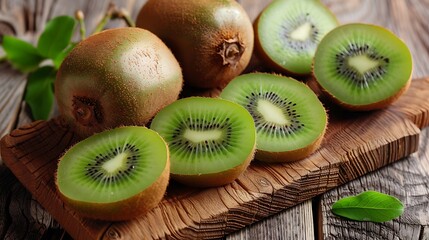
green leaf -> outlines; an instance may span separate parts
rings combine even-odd
[[[56,59],[59,54],[68,46],[71,40],[76,23],[75,19],[69,16],[59,16],[54,18],[47,23],[44,30],[39,38],[37,48],[42,56],[52,59]]]
[[[40,63],[44,58],[40,55],[38,51],[34,46],[29,43],[15,37],[11,36],[3,36],[3,48],[6,54],[6,57],[13,67],[23,72],[28,72],[32,71],[37,68]]]
[[[344,198],[339,200],[333,204],[332,208],[332,212],[335,214],[352,220],[361,221],[382,222],[389,221],[399,216],[403,213],[404,209],[403,205],[400,200],[392,196],[374,191],[367,191],[358,195]]]
[[[57,56],[53,61],[54,64],[56,69],[60,69],[59,68],[65,58],[73,49],[77,44],[78,43],[70,43],[67,48],[66,48],[59,54]]]
[[[29,74],[28,79],[25,96],[25,100],[29,106],[31,110],[34,119],[37,120],[44,119],[42,120],[47,120],[51,111],[53,105],[54,99],[53,88],[53,84],[56,75],[56,71],[53,67],[49,66],[44,66]]]

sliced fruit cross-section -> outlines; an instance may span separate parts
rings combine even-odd
[[[271,162],[286,162],[298,160],[307,156],[313,152],[319,147],[324,135],[327,123],[327,116],[324,108],[314,92],[304,84],[293,79],[276,75],[263,73],[254,73],[240,76],[232,80],[222,92],[219,97],[233,101],[245,107],[251,114],[255,122],[257,133],[257,146],[256,159]]]
[[[200,97],[192,97],[179,100],[168,106],[159,112],[151,123],[151,129],[160,133],[168,143],[171,154],[171,168],[172,178],[189,185],[206,187],[223,185],[232,182],[245,170],[254,154],[255,144],[255,126],[252,117],[242,106],[226,100]]]

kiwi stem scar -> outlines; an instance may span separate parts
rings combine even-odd
[[[269,101],[263,99],[259,99],[258,102],[257,106],[257,110],[263,117],[267,122],[269,122],[280,125],[286,125],[290,124],[290,120],[286,118],[284,113],[282,112],[284,111]]]
[[[221,139],[223,131],[218,129],[211,130],[199,131],[190,129],[186,129],[184,133],[183,137],[194,143],[200,143],[206,141],[216,140]]]
[[[83,97],[77,97],[75,96],[73,100],[73,114],[77,122],[83,125],[84,126],[94,126],[102,122],[103,119],[100,105],[97,100]]]
[[[221,50],[217,53],[222,56],[223,61],[223,65],[228,65],[228,64],[234,67],[236,66],[239,61],[245,50],[244,44],[240,41],[239,37],[234,37],[236,38],[225,40],[221,45]]]

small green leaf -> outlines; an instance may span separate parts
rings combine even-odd
[[[44,58],[40,55],[38,51],[34,46],[29,43],[15,37],[11,36],[3,36],[3,48],[6,54],[6,57],[13,67],[23,72],[29,72],[37,68],[40,63]]]
[[[71,40],[76,23],[75,19],[69,16],[59,16],[54,18],[47,23],[43,32],[39,38],[37,48],[42,56],[52,59],[56,59],[59,54],[68,46]]]
[[[57,56],[53,61],[54,64],[56,69],[60,69],[59,68],[61,64],[65,58],[73,49],[77,44],[78,43],[70,43],[68,47],[66,48],[59,54]]]
[[[399,216],[403,213],[404,209],[403,205],[400,200],[392,196],[374,191],[367,191],[358,195],[344,198],[339,200],[333,204],[332,208],[332,212],[335,214],[352,220],[361,221],[382,222],[389,221]]]
[[[37,120],[44,119],[42,120],[47,120],[51,111],[53,104],[54,99],[53,88],[53,83],[55,79],[56,73],[55,69],[50,66],[44,66],[29,74],[28,79],[25,96],[25,100],[29,106],[31,110],[34,119]]]

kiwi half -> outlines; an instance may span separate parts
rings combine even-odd
[[[336,17],[318,0],[276,0],[271,3],[262,11],[255,24],[255,49],[259,56],[263,58],[268,65],[279,71],[299,75],[307,75],[311,74],[313,57],[318,44],[327,33],[338,25]]]
[[[314,75],[317,81],[324,91],[336,102],[346,108],[353,110],[371,110],[385,107],[397,99],[408,87],[411,79],[412,71],[412,57],[410,51],[403,41],[402,41],[391,32],[381,27],[367,24],[356,23],[344,25],[337,28],[330,32],[321,42],[316,52],[314,62]]]
[[[252,73],[239,76],[232,80],[221,93],[219,97],[233,101],[245,107],[251,114],[255,122],[257,137],[257,146],[256,159],[269,162],[286,162],[295,161],[304,158],[312,153],[319,147],[324,135],[327,124],[327,114],[322,104],[312,90],[304,84],[291,78],[265,73]]]
[[[61,197],[70,207],[83,216],[89,218],[112,221],[127,220],[140,216],[156,206],[164,196],[169,178],[169,152],[165,141],[154,131],[144,127],[128,126],[106,131],[93,135],[70,148],[60,159],[56,176],[56,185]]]
[[[168,143],[171,154],[171,172],[172,178],[187,185],[202,187],[225,185],[235,180],[248,166],[254,155],[256,136],[254,123],[252,117],[241,105],[225,100],[212,98],[194,97],[179,100],[162,109],[155,117],[151,124],[151,129],[157,131]]]

